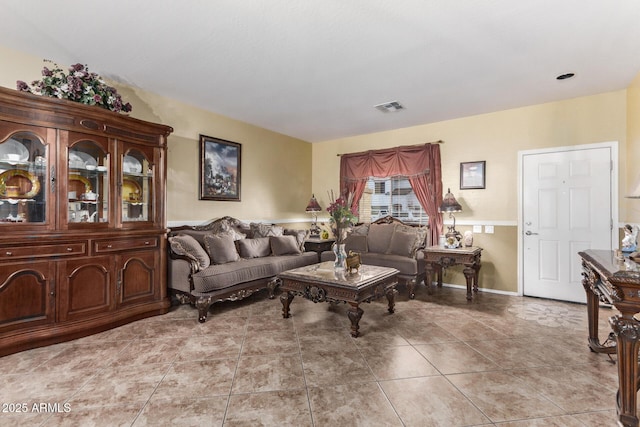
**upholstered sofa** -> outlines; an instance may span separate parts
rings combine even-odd
[[[200,226],[182,226],[172,228],[168,235],[168,285],[170,293],[179,303],[189,303],[198,309],[198,320],[205,323],[211,305],[216,302],[228,300],[233,301],[242,299],[261,289],[268,289],[270,298],[274,297],[274,291],[278,283],[277,275],[283,271],[311,264],[317,263],[317,252],[304,252],[304,242],[309,235],[309,230],[290,230],[271,224],[246,223],[230,217],[224,217]]]
[[[429,244],[429,231],[427,226],[417,226],[406,224],[395,218],[388,216],[371,223],[359,224],[353,227],[345,242],[345,249],[347,253],[353,251],[360,254],[361,263],[365,264],[396,268],[400,271],[398,277],[400,283],[406,286],[412,300],[415,296],[415,287],[425,280],[425,261],[421,249]],[[336,255],[331,251],[326,251],[321,254],[322,261],[334,260]]]

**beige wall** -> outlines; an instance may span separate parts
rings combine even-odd
[[[626,195],[633,190],[633,185],[640,185],[640,74],[638,74],[627,90],[627,103],[628,107],[627,112],[627,161],[626,186],[622,193]],[[623,203],[626,209],[626,214],[623,222],[640,223],[640,199],[623,199]]]
[[[324,208],[328,203],[327,191],[339,188],[339,154],[443,140],[442,151],[443,186],[451,188],[465,211],[457,215],[460,231],[468,230],[472,224],[495,225],[495,234],[477,234],[474,241],[484,248],[481,287],[512,292],[517,291],[517,201],[518,151],[610,141],[619,141],[620,205],[620,222],[640,222],[640,201],[623,198],[640,170],[637,166],[640,156],[640,73],[628,89],[609,93],[452,120],[313,144],[278,134],[135,88],[114,84],[126,100],[133,104],[133,117],[169,125],[176,131],[169,137],[167,202],[169,221],[197,223],[224,215],[293,224],[308,218],[302,213],[312,191]],[[242,182],[242,202],[198,201],[198,137],[199,133],[243,143]],[[39,78],[43,64],[41,59],[0,46],[0,85],[14,89],[17,79],[28,81]],[[487,160],[486,190],[459,190],[459,163],[477,160]],[[449,278],[451,283],[464,284],[463,277],[452,269]]]
[[[311,161],[312,149],[310,143],[273,132],[219,115],[138,89],[113,83],[125,100],[133,105],[132,117],[173,126],[174,130],[168,142],[167,220],[171,223],[197,223],[227,215],[246,220],[256,220],[294,223],[299,220],[309,220],[304,211],[311,195]],[[198,201],[199,134],[230,140],[242,144],[241,202]],[[29,82],[40,78],[40,72],[44,64],[41,59],[0,46],[0,57],[3,65],[0,69],[0,85],[14,89],[17,79]],[[59,64],[66,67],[71,64]]]
[[[620,176],[625,177],[625,167],[627,132],[627,91],[623,90],[604,94],[514,109],[390,131],[328,141],[313,145],[313,190],[322,206],[327,206],[327,190],[339,188],[339,154],[443,140],[441,148],[442,158],[443,187],[450,187],[464,211],[456,215],[460,230],[469,229],[471,225],[495,225],[495,234],[476,234],[475,243],[483,247],[481,279],[481,287],[510,292],[517,292],[518,151],[613,141],[619,141]],[[486,190],[459,190],[459,172],[460,162],[487,160]],[[448,283],[464,284],[464,277],[452,269]],[[621,218],[625,218],[624,203],[621,202]],[[620,186],[621,192],[626,188],[624,177]]]

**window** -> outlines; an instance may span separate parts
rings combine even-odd
[[[428,216],[421,206],[407,178],[402,176],[385,178],[369,178],[367,185],[367,189],[360,201],[360,216],[359,220],[362,222],[371,222],[388,215],[407,223],[413,223],[426,224],[428,221]]]

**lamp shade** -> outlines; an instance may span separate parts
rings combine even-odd
[[[322,211],[322,209],[316,199],[314,195],[313,194],[305,210],[305,212],[318,212]]]
[[[457,201],[454,196],[448,188],[448,191],[444,197],[442,203],[439,208],[439,212],[462,212],[462,207]]]

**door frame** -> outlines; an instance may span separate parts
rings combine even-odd
[[[561,152],[578,151],[588,149],[607,148],[611,149],[611,203],[611,233],[612,249],[618,248],[619,242],[619,191],[618,187],[619,175],[619,166],[618,141],[610,141],[606,142],[539,149],[526,150],[518,151],[518,209],[517,232],[517,278],[518,282],[517,293],[518,296],[523,296],[524,285],[523,232],[524,215],[523,208],[523,168],[524,156],[528,155],[543,154]]]

